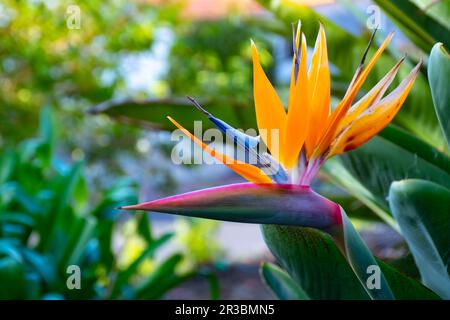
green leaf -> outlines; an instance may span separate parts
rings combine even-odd
[[[264,280],[267,285],[274,293],[279,299],[284,300],[309,300],[308,296],[303,290],[285,271],[274,265],[269,263],[262,263],[260,271],[262,276]]]
[[[439,172],[443,171],[444,177],[450,172],[450,160],[446,155],[430,145],[395,126],[391,125],[379,133],[379,137],[374,138],[375,142],[370,142],[359,149],[336,158],[330,159],[325,163],[322,172],[334,183],[347,191],[363,203],[395,230],[399,231],[398,225],[392,217],[390,212],[389,205],[386,199],[390,185],[396,178],[401,179],[405,177],[429,177],[426,172],[427,168],[432,167],[439,177]],[[402,163],[398,161],[390,165],[391,157],[408,159],[416,164],[414,168],[406,161]],[[400,170],[396,168],[400,165]],[[374,168],[378,168],[377,172]]]
[[[143,213],[137,216],[138,223],[138,227],[137,227],[139,235],[143,237],[147,244],[151,244],[154,240],[152,233],[150,222],[150,220],[147,213]]]
[[[210,271],[207,271],[205,275],[206,279],[208,282],[209,287],[210,295],[211,300],[219,300],[220,298],[220,285],[218,277],[216,274]]]
[[[25,274],[26,284],[25,283],[26,290],[26,299],[34,300],[38,300],[40,298],[40,294],[42,290],[42,283],[40,277],[40,276],[37,272],[31,271],[32,272],[28,272]]]
[[[400,180],[407,178],[417,178],[429,180],[450,188],[450,167],[448,157],[424,142],[414,137],[403,131],[394,128],[390,128],[379,134],[383,137],[376,137],[361,147],[346,154],[339,156],[347,170],[375,197],[374,202],[387,212],[389,211],[389,206],[387,200],[390,186],[393,181]]]
[[[28,214],[27,214],[20,212],[11,212],[5,211],[7,212],[1,212],[0,215],[0,224],[7,223],[16,224],[28,227],[29,228],[33,227],[34,223],[34,218]]]
[[[44,281],[48,288],[55,284],[54,283],[57,275],[57,271],[53,262],[49,257],[42,255],[36,251],[27,248],[23,248],[22,253],[23,257],[27,264],[35,270]]]
[[[89,202],[89,192],[86,179],[84,177],[82,173],[80,177],[75,185],[73,192],[73,198],[72,205],[76,214],[80,215],[84,215],[88,214]],[[81,171],[83,165],[81,163]]]
[[[411,253],[409,252],[404,255],[398,258],[389,261],[389,265],[391,266],[400,272],[416,280],[420,280],[420,274],[413,257]],[[400,235],[400,230],[399,233]]]
[[[388,224],[395,230],[399,231],[398,225],[391,215],[386,205],[383,201],[367,188],[354,176],[348,170],[339,159],[335,158],[326,161],[322,169],[322,173],[336,185],[345,190],[354,197],[360,201],[371,210],[379,217]]]
[[[15,243],[8,239],[0,239],[0,300],[7,299],[24,299],[26,295],[26,279],[25,281],[26,273],[23,258]]]
[[[10,150],[5,151],[7,152],[3,152],[0,156],[0,184],[2,184],[9,180],[17,164],[18,160],[18,158],[14,152]]]
[[[426,285],[444,298],[450,299],[450,279],[449,275],[450,265],[450,253],[449,249],[450,241],[450,190],[434,183],[429,181],[411,179],[395,182],[392,184],[389,196],[390,203],[392,211],[401,228],[402,233],[406,240],[413,255],[422,277],[423,281]]]
[[[120,121],[149,128],[173,131],[175,126],[166,118],[170,116],[176,120],[181,122],[186,129],[192,131],[194,130],[194,121],[205,120],[204,116],[198,111],[187,98],[181,98],[172,97],[161,99],[133,100],[134,99],[114,100],[106,101],[90,110],[90,113],[95,114],[104,113]],[[206,109],[217,117],[235,127],[244,129],[255,128],[256,124],[256,120],[254,111],[252,105],[241,105],[236,103],[214,100],[210,99],[204,100],[199,99],[199,103]],[[203,129],[214,128],[214,125],[208,121],[202,121]]]
[[[72,226],[69,230],[69,235],[67,243],[64,249],[61,257],[58,261],[58,266],[64,270],[68,265],[77,264],[77,265],[81,264],[81,260],[86,248],[87,244],[93,237],[96,229],[97,223],[97,219],[89,216],[85,217],[76,216],[72,222]],[[54,257],[58,258],[59,256]]]
[[[341,207],[342,217],[342,231],[330,232],[336,243],[344,254],[363,287],[372,299],[394,299],[393,293],[382,271],[379,276],[379,288],[371,289],[369,286],[370,277],[369,268],[374,268],[379,267],[376,260],[358,233],[342,208]]]
[[[353,271],[331,237],[327,234],[311,228],[285,226],[263,225],[262,229],[264,238],[270,249],[283,268],[308,295],[312,299],[370,299]],[[381,261],[376,260],[396,299],[438,299],[436,295],[418,282],[404,275]]]
[[[265,242],[280,264],[305,292],[312,299],[369,299],[369,297],[344,257],[334,243],[332,238],[328,235],[312,228],[278,226],[272,225],[262,225],[262,230]]]
[[[440,300],[439,296],[429,289],[424,286],[419,282],[399,271],[393,267],[383,262],[384,261],[377,260],[379,265],[389,284],[397,300]]]
[[[450,2],[438,0],[439,1],[431,0],[411,0],[425,12],[436,20],[448,29],[450,29]]]
[[[450,174],[450,159],[448,155],[442,152],[428,143],[405,131],[401,129],[394,125],[390,125],[379,133],[379,136],[394,143],[400,147],[412,153],[417,155],[428,162],[438,167],[444,171]]]
[[[442,42],[449,46],[450,44],[450,36],[449,31],[446,27],[442,25],[432,17],[428,15],[413,3],[408,0],[393,0],[389,1],[381,0],[375,0],[376,3],[387,13],[389,17],[393,19],[404,33],[419,47],[426,52],[430,51],[435,42]]]
[[[450,92],[449,88],[450,78],[450,57],[441,42],[434,45],[434,46],[430,54],[428,72],[428,76],[435,110],[443,133],[446,139],[448,147],[450,148]]]
[[[162,236],[156,240],[153,241],[131,265],[126,269],[118,274],[117,279],[114,284],[114,286],[111,295],[111,299],[114,299],[118,297],[124,285],[126,285],[130,279],[136,272],[141,264],[148,258],[152,256],[154,252],[174,236],[169,233]]]
[[[38,147],[36,150],[36,154],[41,160],[43,165],[47,167],[51,164],[55,142],[55,128],[52,110],[50,107],[45,107],[41,110],[40,115],[39,137],[38,141],[39,141]]]
[[[25,277],[25,273],[23,264],[19,261],[10,256],[2,257],[0,255],[0,300],[7,299],[22,299],[26,296],[25,288],[26,284]]]
[[[58,177],[53,189],[56,196],[47,215],[43,215],[40,222],[39,229],[41,239],[38,247],[47,250],[58,250],[61,254],[64,246],[59,242],[60,240],[59,235],[67,237],[65,228],[69,229],[72,225],[72,215],[69,215],[68,211],[80,180],[82,179],[83,163],[80,162],[73,166],[65,176]]]
[[[179,254],[174,254],[160,264],[155,271],[134,290],[135,297],[138,299],[159,299],[169,290],[183,282],[193,277],[197,273],[191,272],[179,275],[175,271],[175,269],[182,260],[182,256]]]
[[[444,150],[446,146],[444,138],[439,127],[438,121],[433,110],[432,99],[428,83],[426,77],[420,73],[416,79],[412,88],[404,104],[397,115],[392,122],[413,133],[416,136],[432,145],[440,150]],[[403,79],[404,76],[403,71],[406,69],[402,68],[399,72],[397,79]]]

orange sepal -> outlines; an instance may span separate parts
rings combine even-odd
[[[260,169],[256,167],[251,165],[234,159],[216,151],[204,143],[199,139],[192,134],[172,118],[168,117],[169,120],[194,142],[198,145],[205,151],[215,158],[246,179],[251,182],[259,184],[264,184],[273,183],[269,176]]]

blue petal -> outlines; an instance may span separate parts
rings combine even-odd
[[[255,137],[248,135],[241,131],[231,126],[222,120],[215,117],[210,113],[201,107],[199,103],[193,98],[188,96],[187,98],[192,102],[197,109],[207,116],[210,121],[222,132],[245,150],[245,157],[244,161],[248,163],[247,159],[256,159],[256,163],[249,163],[255,166],[262,169],[265,173],[271,177],[273,181],[280,184],[284,184],[288,182],[288,177],[286,172],[280,164],[267,153],[258,154],[257,149],[260,142],[260,136]]]

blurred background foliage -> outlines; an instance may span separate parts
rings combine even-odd
[[[166,291],[199,273],[194,264],[182,268],[183,254],[177,251],[164,259],[155,260],[155,253],[173,237],[173,233],[165,233],[157,237],[153,235],[148,217],[142,214],[125,223],[119,216],[118,206],[137,201],[138,190],[136,184],[128,178],[117,179],[109,188],[91,193],[86,181],[83,162],[69,163],[63,162],[55,156],[54,147],[57,140],[52,112],[48,108],[41,111],[40,132],[36,137],[23,141],[17,148],[5,148],[0,154],[0,299],[96,299],[123,298],[155,299],[162,297]],[[69,290],[66,284],[71,273],[68,268],[71,264],[79,267],[81,290]]]
[[[124,1],[116,1],[105,3],[101,1],[88,1],[80,4],[80,9],[83,14],[83,21],[87,27],[81,32],[69,29],[66,25],[68,3],[64,1],[3,1],[1,7],[2,14],[0,31],[3,39],[1,46],[1,77],[2,131],[3,143],[13,143],[29,135],[31,128],[36,128],[36,120],[39,108],[45,105],[53,105],[60,109],[80,115],[88,105],[112,97],[115,91],[124,87],[123,77],[117,67],[121,57],[128,52],[144,50],[150,46],[153,38],[153,27],[148,8]],[[69,124],[73,118],[61,119]]]
[[[397,127],[383,132],[380,138],[363,149],[332,162],[326,167],[315,187],[325,195],[338,201],[350,215],[364,222],[383,221],[398,229],[392,218],[387,201],[387,183],[393,181],[394,173],[376,178],[374,161],[382,171],[388,165],[374,156],[380,150],[404,160],[404,166],[418,158],[413,149],[405,151],[408,140],[423,139],[426,151],[447,158],[448,149],[436,118],[427,78],[428,54],[436,41],[449,46],[450,6],[448,1],[418,0],[372,1],[260,0],[256,1],[208,0],[73,1],[5,0],[0,5],[0,227],[0,266],[1,298],[75,298],[76,291],[65,291],[65,267],[69,262],[82,266],[89,290],[83,291],[83,298],[159,298],[176,285],[197,275],[207,276],[212,297],[218,297],[217,286],[210,269],[226,260],[226,254],[216,240],[220,225],[214,221],[180,220],[170,233],[152,232],[148,216],[122,217],[115,208],[119,205],[227,181],[238,181],[228,170],[174,165],[170,159],[173,145],[168,132],[154,129],[173,129],[165,117],[170,114],[188,128],[201,117],[184,98],[187,94],[198,98],[208,110],[237,127],[248,128],[255,126],[252,98],[252,71],[249,39],[256,41],[266,73],[286,102],[291,58],[291,23],[301,20],[311,50],[320,21],[325,26],[332,76],[332,105],[342,97],[371,35],[367,27],[374,3],[380,11],[381,20],[375,41],[378,45],[390,30],[396,30],[395,39],[374,69],[361,93],[374,85],[402,55],[407,54],[407,59],[398,76],[401,80],[421,56],[425,58],[425,66],[404,106],[394,122]],[[68,6],[76,4],[80,10],[80,29],[68,28]],[[165,251],[169,243],[176,248],[156,259],[156,252]],[[429,174],[413,172],[421,178]],[[396,147],[403,142],[401,151]]]

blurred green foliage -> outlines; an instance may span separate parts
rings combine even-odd
[[[270,35],[265,34],[259,28],[253,27],[237,16],[221,20],[213,21],[200,21],[196,23],[184,24],[174,28],[175,40],[170,51],[169,62],[169,70],[165,78],[170,89],[170,94],[174,96],[182,96],[189,95],[197,97],[205,97],[225,100],[229,102],[238,102],[249,105],[252,100],[252,67],[250,59],[250,38],[256,41],[262,56],[261,60],[266,68],[269,77],[273,78],[273,62],[271,54]]]
[[[64,123],[65,130],[61,133],[64,139],[64,148],[70,150],[76,147],[83,151],[77,155],[109,159],[100,147],[114,140],[116,145],[127,146],[137,134],[136,130],[118,128],[105,118],[94,118],[85,117],[84,113],[87,108],[97,103],[125,93],[127,89],[124,70],[120,67],[123,59],[133,53],[148,51],[153,43],[154,31],[161,19],[169,23],[175,11],[170,7],[159,8],[137,1],[77,1],[76,5],[80,8],[80,29],[70,27],[74,12],[69,9],[73,2],[64,0],[52,1],[21,1],[5,0],[0,5],[0,94],[0,145],[13,145],[29,135],[36,127],[39,110],[42,106],[49,105],[53,107],[59,123]]]
[[[218,262],[224,258],[224,252],[219,243],[217,236],[217,232],[221,222],[212,220],[181,218],[176,222],[175,230],[176,234],[176,239],[182,250],[186,256],[184,267],[189,269],[200,265]]]
[[[105,3],[100,1],[91,1],[81,4],[81,17],[82,29],[69,29],[66,23],[68,2],[62,1],[49,3],[44,1],[7,1],[0,5],[2,16],[0,23],[0,35],[3,39],[0,45],[0,75],[1,133],[4,139],[11,143],[27,136],[30,130],[29,125],[33,126],[40,107],[47,104],[68,108],[83,105],[85,101],[99,101],[111,97],[116,87],[122,85],[123,81],[115,68],[118,55],[110,50],[116,51],[120,48],[133,49],[143,49],[151,43],[152,28],[149,22],[132,22],[129,15],[123,15],[126,6],[132,11],[134,5],[126,5],[126,1]],[[102,81],[102,75],[107,71],[111,72],[109,84]],[[104,37],[104,30],[107,25],[113,26],[108,28],[111,37]],[[125,31],[125,36],[121,35]]]
[[[125,224],[120,223],[117,207],[137,201],[137,186],[129,179],[119,179],[106,190],[90,191],[86,181],[82,162],[68,164],[57,156],[54,148],[56,141],[54,120],[49,108],[42,110],[39,136],[23,141],[18,147],[1,150],[0,159],[0,299],[52,299],[159,298],[176,285],[197,274],[189,268],[181,272],[176,271],[184,259],[180,253],[175,253],[166,259],[155,259],[155,253],[173,236],[169,233],[154,238],[147,216],[139,214]],[[69,289],[66,284],[71,273],[67,271],[72,264],[80,267],[81,289]]]

